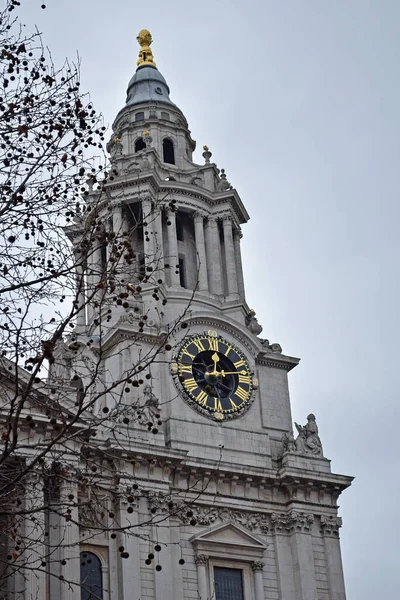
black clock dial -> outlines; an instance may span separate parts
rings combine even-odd
[[[235,416],[242,413],[251,401],[253,386],[249,363],[243,353],[231,343],[212,332],[208,334],[192,336],[186,340],[179,352],[176,364],[176,374],[181,385],[187,396],[193,405],[202,412],[218,419],[223,419],[225,415]]]

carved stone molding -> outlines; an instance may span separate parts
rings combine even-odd
[[[342,525],[342,519],[341,517],[321,515],[320,518],[320,529],[321,533],[325,536],[335,537],[339,537],[339,530]]]
[[[251,567],[253,572],[262,572],[265,565],[265,563],[261,561],[255,561],[251,563]]]
[[[269,517],[264,513],[234,510],[224,507],[220,507],[194,506],[186,502],[180,500],[176,501],[170,496],[166,496],[160,493],[153,492],[149,492],[148,496],[151,509],[155,508],[161,512],[167,512],[177,517],[184,524],[189,524],[207,526],[213,525],[219,522],[231,522],[239,524],[250,531],[255,532],[257,531],[264,534],[268,532],[270,525]]]
[[[207,565],[209,558],[209,556],[205,554],[196,554],[195,557],[195,564],[198,565]]]
[[[314,521],[314,515],[309,513],[302,513],[293,510],[288,513],[272,513],[271,518],[271,524],[272,530],[276,533],[299,531],[297,532],[310,532]]]

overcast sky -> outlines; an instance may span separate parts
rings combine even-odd
[[[344,524],[341,535],[348,600],[394,599],[399,596],[398,506],[399,502],[398,382],[399,286],[400,0],[378,0],[158,0],[44,0],[48,10],[40,10],[41,0],[23,0],[26,24],[37,23],[57,62],[80,53],[82,60],[82,83],[109,124],[124,104],[127,83],[137,67],[137,32],[144,27],[152,31],[154,57],[171,90],[171,99],[184,111],[197,144],[197,160],[202,163],[201,148],[207,143],[218,166],[226,168],[228,179],[238,190],[250,214],[250,223],[243,227],[243,253],[248,302],[256,311],[267,338],[281,344],[285,353],[301,357],[301,363],[290,375],[293,418],[304,425],[308,412],[315,412],[326,456],[332,459],[332,471],[357,476],[354,484],[339,498]]]

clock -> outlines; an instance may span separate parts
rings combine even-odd
[[[253,378],[249,363],[246,357],[235,345],[221,337],[214,330],[209,332],[188,337],[178,353],[175,362],[171,365],[171,369],[177,383],[189,404],[204,415],[219,420],[240,416],[248,409],[251,403],[253,390],[256,382]]]

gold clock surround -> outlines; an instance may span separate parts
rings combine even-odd
[[[195,334],[186,338],[171,366],[171,371],[178,388],[189,405],[203,415],[218,421],[235,418],[243,415],[249,408],[254,398],[253,392],[256,385],[247,357],[236,346],[212,330],[205,333]]]

